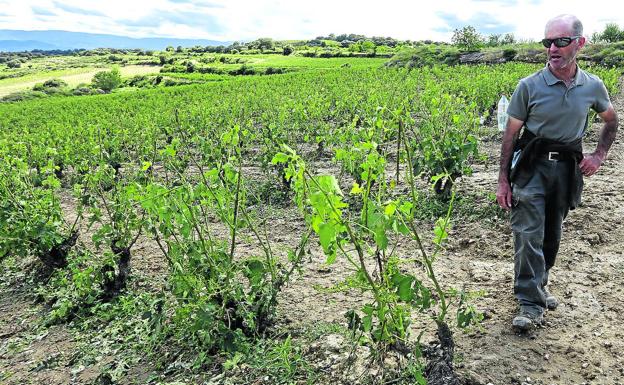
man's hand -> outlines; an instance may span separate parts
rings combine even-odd
[[[524,122],[511,116],[509,116],[507,123],[506,129],[503,135],[501,149],[500,168],[499,172],[498,185],[496,194],[498,203],[500,207],[506,210],[510,210],[512,206],[512,190],[509,181],[509,167],[512,157],[514,144],[517,139]]]
[[[585,176],[591,176],[596,173],[602,164],[603,160],[603,157],[596,153],[589,154],[584,154],[584,157],[579,164],[580,169]]]
[[[510,210],[512,206],[512,191],[511,186],[508,182],[504,181],[499,181],[497,190],[496,195],[497,201],[500,207],[506,210]]]
[[[617,115],[612,105],[610,103],[608,107],[604,112],[598,114],[604,123],[599,135],[599,141],[596,150],[590,154],[584,154],[584,157],[579,164],[580,169],[585,176],[590,176],[596,173],[605,159],[608,151],[615,138],[618,125],[618,120]]]

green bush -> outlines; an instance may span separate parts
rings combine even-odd
[[[126,84],[131,87],[136,87],[141,88],[152,87],[153,83],[152,78],[146,75],[138,75],[128,80]]]
[[[85,86],[79,86],[72,90],[72,94],[76,96],[91,95],[95,93],[95,92],[92,88]]]
[[[68,94],[65,89],[57,87],[47,87],[43,92],[50,96],[61,95],[66,95]]]
[[[234,76],[243,75],[254,75],[258,72],[252,67],[249,67],[244,64],[242,66],[237,69],[228,71],[229,74]]]
[[[287,71],[283,68],[281,68],[267,67],[265,71],[265,75],[280,74],[282,74],[286,72]]]
[[[48,88],[52,87],[61,88],[67,87],[68,84],[63,80],[61,79],[55,78],[45,81],[43,84],[44,87]]]
[[[3,97],[1,102],[14,102],[34,99],[41,98],[48,96],[45,92],[28,90],[27,91],[23,91],[12,93]]]
[[[204,74],[223,74],[225,73],[223,69],[217,67],[213,67],[207,66],[209,67],[202,67],[196,68],[196,72],[198,72]]]
[[[181,65],[175,64],[166,64],[161,68],[160,72],[163,73],[168,73],[166,72],[173,73],[182,73],[186,72],[186,67]]]
[[[512,61],[517,54],[517,52],[516,50],[511,48],[508,48],[503,51],[503,57],[508,61]]]
[[[109,92],[116,88],[120,85],[122,81],[120,73],[118,68],[114,68],[110,71],[102,71],[95,74],[92,81],[95,88],[99,88],[106,92]]]
[[[33,87],[33,91],[43,92],[49,95],[55,95],[62,94],[66,93],[67,86],[66,82],[60,79],[50,79],[42,83],[38,83]]]
[[[20,68],[21,66],[21,62],[17,60],[10,60],[12,61],[8,61],[6,64],[8,68]]]
[[[294,51],[294,47],[291,45],[287,45],[283,47],[283,55],[286,56],[287,56],[291,55]]]

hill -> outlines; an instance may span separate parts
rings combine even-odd
[[[198,45],[207,46],[229,45],[231,42],[201,39],[182,39],[161,37],[149,38],[132,38],[123,36],[103,34],[97,34],[56,30],[29,31],[21,30],[0,30],[0,51],[8,51],[12,52],[38,49],[45,50],[62,49],[60,50],[75,49],[114,48],[127,49],[136,48],[156,50],[161,50],[169,46],[177,46],[190,47]]]

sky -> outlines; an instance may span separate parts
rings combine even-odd
[[[606,23],[613,22],[624,28],[624,12],[615,11],[615,1],[502,0],[375,0],[316,0],[312,1],[284,0],[43,0],[0,0],[0,29],[41,30],[60,30],[112,34],[139,38],[152,37],[196,38],[226,41],[249,41],[261,37],[277,39],[309,39],[330,34],[354,33],[370,36],[387,36],[399,39],[449,41],[455,29],[471,24],[483,35],[513,33],[517,39],[542,39],[545,21],[564,12],[576,14],[584,24],[586,37],[603,29]]]

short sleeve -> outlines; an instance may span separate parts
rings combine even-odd
[[[520,81],[513,94],[509,103],[507,111],[508,115],[514,118],[522,121],[526,121],[528,117],[529,93],[527,85],[524,81]]]
[[[596,99],[593,105],[592,104],[592,109],[598,113],[602,113],[602,112],[606,111],[610,104],[610,100],[609,97],[608,92],[603,82],[600,79],[596,92]]]

